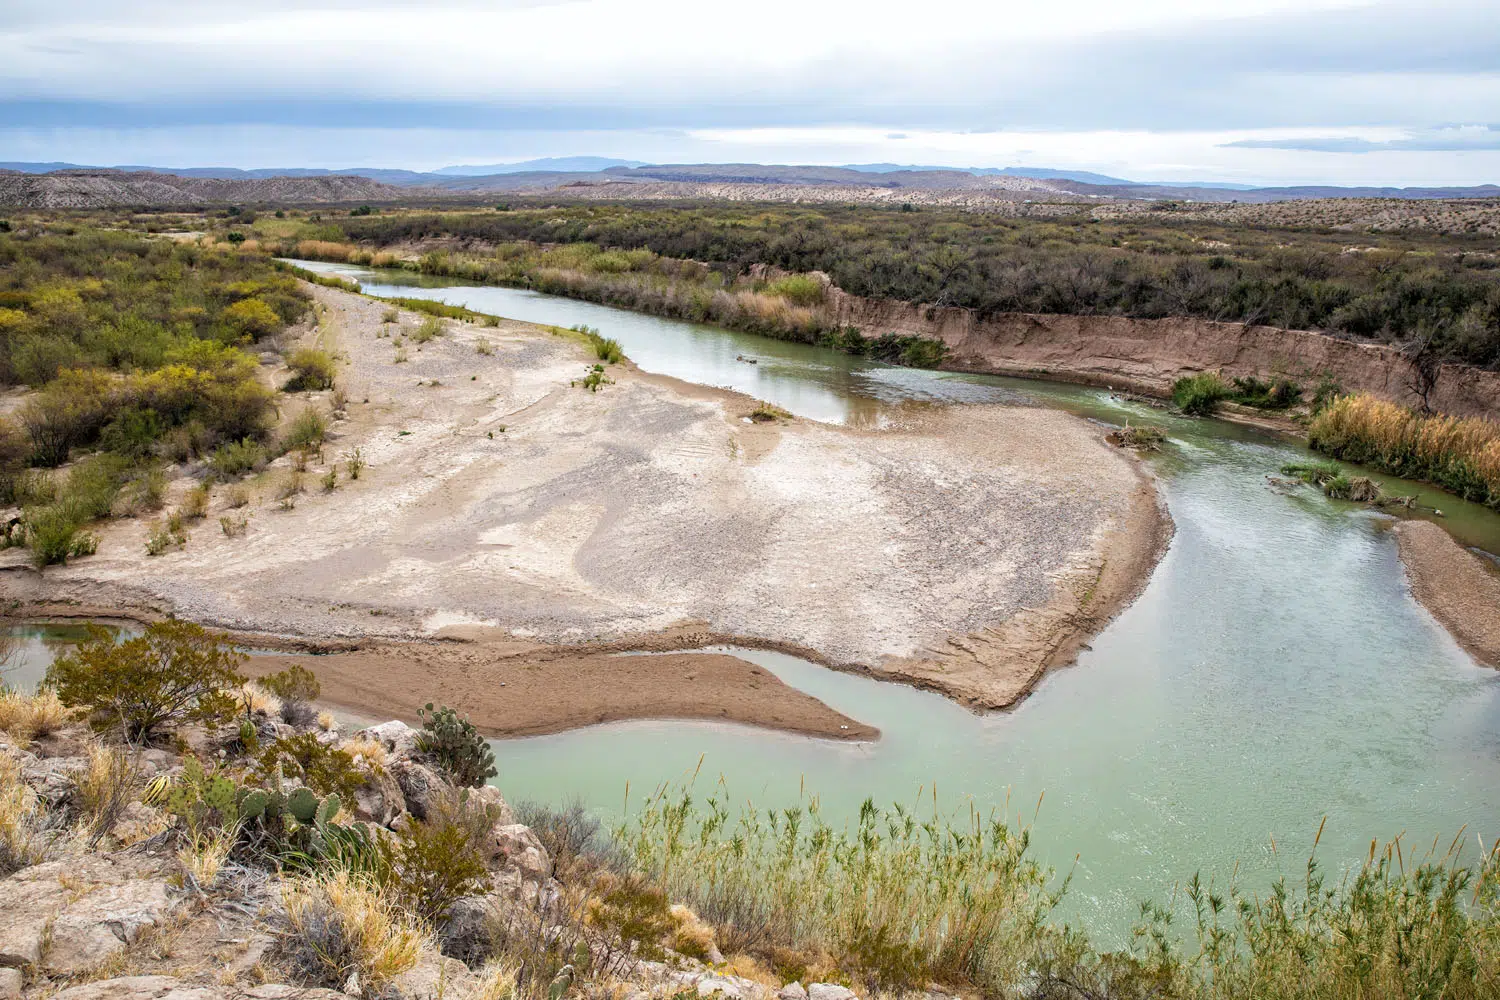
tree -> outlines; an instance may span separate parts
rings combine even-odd
[[[125,739],[136,743],[152,739],[162,728],[198,722],[210,727],[232,718],[237,702],[229,692],[246,682],[236,669],[246,656],[228,645],[227,637],[185,621],[171,619],[148,626],[144,634],[118,643],[105,628],[91,627],[91,637],[71,653],[57,659],[48,670],[47,679],[65,705],[89,707],[95,729],[106,730],[119,726]]]

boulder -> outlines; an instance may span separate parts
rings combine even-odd
[[[442,954],[472,965],[478,965],[488,958],[492,949],[492,928],[505,922],[505,909],[501,899],[495,896],[472,896],[458,900],[449,909],[437,932],[438,940]]]
[[[397,720],[393,720],[382,724],[365,729],[356,735],[380,742],[390,755],[406,758],[412,757],[417,751],[417,740],[419,733],[406,724]]]
[[[160,810],[137,801],[132,801],[126,805],[110,832],[110,836],[120,845],[127,846],[146,839],[167,829],[169,824],[166,818]]]
[[[420,821],[428,817],[430,809],[449,786],[435,771],[423,764],[406,759],[393,759],[389,765],[389,770],[403,794],[405,809]]]
[[[812,983],[807,988],[807,993],[809,1000],[858,1000],[855,993],[846,987],[837,984],[819,983]]]
[[[0,972],[0,1000],[17,1000],[21,995],[23,984],[23,976],[19,969],[12,968],[2,968]]]
[[[552,873],[552,859],[532,829],[520,823],[498,823],[492,828],[490,836],[491,852],[489,861],[492,867],[516,867],[525,875],[539,879],[547,878]]]
[[[496,786],[490,785],[484,785],[474,791],[473,795],[488,808],[495,810],[497,822],[509,825],[517,822],[514,812],[505,800]]]
[[[0,883],[0,966],[12,967],[34,965],[40,962],[48,923],[67,900],[67,893],[55,878],[49,882],[24,880],[16,875]]]
[[[365,783],[356,790],[352,811],[357,819],[386,827],[392,826],[406,810],[405,796],[401,787],[389,771],[383,768],[373,768],[366,772]]]
[[[797,980],[784,986],[777,994],[778,1000],[808,1000],[808,994],[806,990]]]

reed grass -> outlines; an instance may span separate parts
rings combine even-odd
[[[1486,419],[1422,414],[1364,393],[1340,398],[1324,408],[1309,426],[1309,444],[1316,450],[1342,460],[1366,465],[1405,478],[1429,482],[1466,499],[1500,509],[1500,425]]]

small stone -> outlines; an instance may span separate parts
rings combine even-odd
[[[15,1000],[20,997],[23,983],[22,974],[19,969],[5,968],[0,970],[0,1000]]]
[[[809,1000],[857,1000],[856,994],[852,990],[836,984],[814,983],[807,986],[807,993]]]

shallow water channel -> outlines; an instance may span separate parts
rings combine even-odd
[[[1174,541],[1139,600],[1105,630],[1072,668],[1054,671],[1015,712],[979,717],[936,695],[830,671],[782,654],[737,651],[834,707],[884,731],[875,744],[845,745],[725,724],[639,721],[496,744],[501,785],[510,799],[581,800],[610,817],[658,783],[683,780],[701,765],[700,797],[722,776],[733,796],[761,807],[785,806],[816,793],[828,818],[849,816],[863,799],[929,803],[934,782],[941,808],[1005,809],[1031,822],[1038,856],[1074,878],[1063,911],[1105,938],[1123,938],[1144,898],[1163,900],[1194,871],[1260,888],[1279,872],[1299,876],[1323,816],[1328,822],[1317,854],[1335,870],[1366,855],[1371,839],[1396,836],[1420,851],[1467,828],[1468,856],[1500,834],[1500,672],[1477,667],[1411,597],[1385,519],[1310,489],[1278,493],[1263,478],[1307,450],[1283,439],[1219,421],[1183,419],[1076,385],[899,369],[830,351],[528,292],[342,265],[297,262],[310,269],[354,279],[372,294],[429,297],[524,321],[597,327],[643,369],[747,392],[808,418],[870,425],[895,406],[989,402],[1055,406],[1112,423],[1147,420],[1166,427],[1171,443],[1153,463],[1177,529]],[[1443,508],[1447,526],[1469,544],[1500,553],[1500,516],[1427,489],[1423,501]]]

